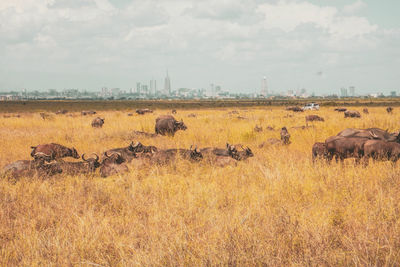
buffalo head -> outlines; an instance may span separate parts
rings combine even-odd
[[[103,165],[105,161],[106,162],[116,164],[121,164],[126,161],[125,160],[122,156],[121,153],[115,152],[114,152],[109,155],[107,154],[109,153],[105,152],[105,159],[103,161]]]
[[[182,121],[176,121],[174,122],[175,130],[186,130],[187,128],[187,127],[184,123],[182,119],[180,120]]]
[[[204,158],[203,157],[203,156],[201,152],[200,153],[200,149],[197,148],[197,145],[192,151],[192,145],[190,148],[190,158],[193,160],[198,161]]]
[[[91,154],[95,156],[96,157],[86,158],[85,159],[85,154],[82,155],[82,160],[88,163],[89,164],[89,168],[92,172],[93,171],[97,168],[100,167],[99,156],[97,154],[93,153]]]

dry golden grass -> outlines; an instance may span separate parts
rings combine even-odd
[[[143,138],[136,139],[147,145],[155,145],[161,148],[188,148],[192,145],[224,147],[226,142],[241,143],[251,147],[256,156],[233,167],[217,168],[206,163],[196,164],[180,161],[169,166],[135,169],[132,165],[130,174],[117,175],[103,179],[98,176],[54,177],[46,180],[28,177],[12,182],[5,179],[0,180],[0,265],[5,266],[69,265],[88,266],[147,266],[151,265],[188,266],[216,265],[323,266],[357,265],[396,266],[400,264],[400,168],[386,162],[372,163],[368,167],[354,166],[352,160],[346,160],[344,165],[319,162],[314,166],[311,161],[311,147],[314,142],[321,141],[347,127],[379,127],[393,131],[397,130],[400,113],[395,110],[393,115],[388,115],[384,108],[369,108],[370,114],[358,119],[343,119],[343,113],[333,112],[333,108],[322,108],[320,112],[290,113],[281,108],[259,108],[239,109],[240,115],[249,119],[241,120],[227,114],[231,109],[178,111],[177,119],[184,118],[188,131],[179,131],[174,138],[163,137],[151,139]],[[132,139],[132,130],[154,131],[155,116],[168,112],[159,110],[152,114],[129,117],[122,111],[99,112],[106,120],[102,129],[93,129],[90,124],[93,117],[54,115],[48,120],[42,120],[38,113],[23,113],[21,118],[0,118],[0,167],[19,159],[29,159],[31,145],[53,142],[76,147],[79,153],[101,152],[109,148],[127,146]],[[282,125],[289,128],[292,144],[287,147],[265,147],[259,150],[258,145],[268,138],[279,138],[279,129]],[[315,127],[303,130],[290,127],[304,125],[306,114],[317,114],[325,118],[326,123],[313,123]],[[263,126],[264,131],[258,134],[252,131],[256,124]],[[267,125],[275,126],[276,131],[265,131]],[[198,118],[187,118],[189,113],[196,113]],[[285,118],[286,113],[294,116]]]

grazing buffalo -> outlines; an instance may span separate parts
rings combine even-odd
[[[363,111],[364,114],[369,114],[369,112],[367,108],[364,108]]]
[[[263,128],[257,125],[254,127],[254,132],[262,132],[263,130]]]
[[[391,142],[387,142],[380,140],[368,140],[368,141],[364,143],[364,158],[365,156],[364,164],[366,165],[368,164],[368,160],[369,158],[373,158],[375,160],[389,160],[393,162],[395,162],[399,159],[400,155],[400,145],[399,143]]]
[[[321,117],[317,115],[307,115],[306,118],[306,123],[310,121],[310,122],[315,121],[324,121],[324,118]]]
[[[122,157],[120,153],[116,152],[115,152],[110,155],[107,154],[107,151],[101,163],[100,172],[101,177],[106,177],[115,174],[120,173],[124,173],[129,171],[129,168],[127,167],[125,159]]]
[[[387,113],[392,114],[393,110],[393,108],[391,107],[387,107],[386,109]]]
[[[88,115],[93,115],[97,113],[98,112],[90,110],[88,111],[83,111],[82,110],[81,115],[85,116]]]
[[[53,160],[54,160],[66,157],[72,157],[78,159],[80,158],[79,154],[75,148],[69,148],[59,144],[53,143],[49,143],[51,144],[46,144],[35,146],[31,146],[32,149],[31,156],[35,158],[37,153],[42,153],[48,156],[48,161]]]
[[[370,139],[365,138],[353,137],[340,137],[334,136],[336,137],[328,138],[325,142],[327,154],[327,157],[329,161],[335,157],[337,162],[339,158],[342,161],[347,158],[351,157],[356,158],[357,164],[364,154],[363,149],[363,144]]]
[[[346,112],[347,110],[347,108],[339,107],[340,108],[335,108],[334,111],[341,112]]]
[[[105,119],[103,118],[98,117],[94,119],[93,120],[91,124],[92,127],[97,128],[101,128],[103,126],[104,122]]]
[[[147,108],[145,109],[137,109],[136,112],[137,114],[142,115],[146,114],[147,113],[153,113],[153,110],[151,110]]]
[[[360,118],[361,116],[361,114],[357,111],[348,110],[344,112],[344,118],[349,118],[347,117],[356,118]]]
[[[290,106],[285,108],[287,109],[285,110],[296,112],[303,112],[303,109],[301,107],[297,106]]]
[[[175,132],[179,130],[186,130],[187,128],[183,121],[184,120],[178,121],[172,116],[170,115],[164,115],[162,116],[161,116],[156,119],[155,132],[157,134],[174,136]]]
[[[322,158],[327,159],[328,157],[327,149],[326,148],[326,144],[322,142],[317,142],[313,145],[312,150],[312,160],[314,163],[317,158]]]
[[[287,145],[291,143],[290,140],[290,135],[286,127],[282,127],[280,134],[281,138],[281,140],[283,143],[283,144]]]
[[[348,128],[336,134],[339,137],[359,137],[364,138],[381,140],[389,142],[395,142],[400,143],[400,133],[390,133],[386,130],[381,129],[377,128],[357,129],[352,128]]]
[[[59,110],[54,113],[58,115],[61,114],[67,114],[68,112],[68,110],[62,109],[64,110]]]
[[[54,164],[58,164],[61,169],[63,174],[72,175],[95,173],[96,169],[100,167],[99,157],[97,154],[93,153],[94,157],[86,159],[84,153],[82,156],[83,162],[59,162]]]
[[[44,159],[37,158],[31,161],[29,160],[20,160],[7,165],[3,169],[2,175],[12,178],[27,177],[32,177],[36,176],[42,178],[54,175],[62,172],[62,170],[56,163],[47,164]]]

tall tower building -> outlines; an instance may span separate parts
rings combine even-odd
[[[354,86],[350,86],[349,89],[349,95],[352,97],[356,96],[355,95],[355,87]]]
[[[169,76],[168,71],[167,69],[167,75],[165,79],[164,88],[164,90],[165,94],[169,96],[170,94],[171,96],[171,85]]]
[[[153,95],[155,95],[157,92],[157,87],[156,80],[150,80],[150,91],[149,93]]]
[[[262,96],[266,96],[268,95],[268,91],[267,82],[266,76],[264,76],[262,81],[261,88],[261,94]]]

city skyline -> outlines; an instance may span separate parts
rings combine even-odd
[[[268,90],[276,92],[299,88],[306,88],[319,94],[335,93],[345,86],[355,86],[361,95],[381,91],[385,93],[398,90],[400,62],[400,21],[397,17],[400,1],[388,0],[383,4],[370,0],[335,1],[321,0],[276,0],[188,1],[167,0],[163,2],[119,0],[31,0],[19,1],[5,0],[0,2],[0,58],[0,91],[18,90],[25,87],[31,90],[50,88],[83,88],[93,92],[104,86],[130,89],[138,81],[156,80],[159,88],[163,88],[166,67],[173,75],[172,88],[209,88],[210,83],[217,83],[235,93],[250,93],[260,89],[260,81],[264,75],[268,77]]]

